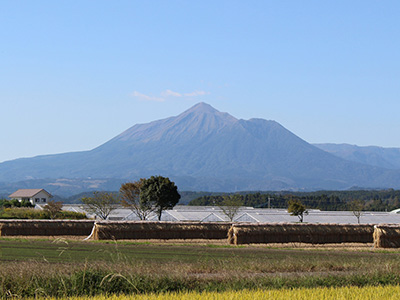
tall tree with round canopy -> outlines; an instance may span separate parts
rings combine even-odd
[[[140,189],[140,197],[142,202],[154,206],[159,220],[161,220],[162,211],[166,209],[172,208],[178,203],[181,196],[178,192],[177,187],[169,178],[160,176],[152,176],[149,178],[144,180]]]

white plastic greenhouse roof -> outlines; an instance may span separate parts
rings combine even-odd
[[[182,206],[180,205],[171,210],[164,211],[161,218],[162,221],[196,221],[207,222],[230,221],[220,208],[208,206]],[[258,222],[262,223],[271,222],[299,222],[298,217],[292,216],[284,209],[265,209],[242,207],[234,218],[234,222]],[[331,211],[309,210],[309,214],[304,216],[304,222],[312,223],[357,224],[357,219],[351,211]],[[382,223],[391,224],[395,224],[400,223],[400,213],[394,212],[362,212],[360,219],[360,223],[365,224],[378,224]],[[109,218],[111,220],[138,220],[137,216],[130,210],[126,208],[118,208],[112,212]],[[72,211],[85,212],[86,210],[83,205],[64,205],[63,209]],[[149,219],[154,220],[158,219],[156,215],[152,214]]]

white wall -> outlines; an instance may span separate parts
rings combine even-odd
[[[35,205],[35,204],[39,204],[48,203],[49,199],[49,197],[47,193],[43,191],[41,191],[32,198],[31,199],[31,203]],[[40,199],[39,200],[37,203],[36,199]]]

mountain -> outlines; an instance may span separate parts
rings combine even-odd
[[[103,184],[110,188],[110,182],[114,183],[117,189],[120,182],[156,175],[168,176],[175,181],[181,190],[226,191],[250,190],[327,189],[344,189],[354,186],[381,188],[400,188],[400,171],[389,170],[349,161],[338,157],[309,144],[276,122],[261,119],[239,120],[228,114],[220,112],[206,103],[200,103],[179,115],[145,124],[137,124],[99,147],[89,151],[40,156],[9,161],[0,164],[0,181],[7,182],[26,181],[26,179],[47,181],[51,193],[51,188],[62,190],[64,184],[86,182],[86,187],[95,182],[93,189],[103,189]],[[82,191],[77,188],[76,193]]]
[[[400,169],[400,148],[385,148],[374,146],[370,146],[362,147],[354,145],[346,144],[336,144],[329,143],[325,144],[313,144],[317,147],[338,157],[348,160],[369,165],[390,169]]]

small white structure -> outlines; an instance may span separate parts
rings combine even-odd
[[[10,195],[9,194],[9,198],[18,200],[19,201],[29,201],[34,205],[39,204],[43,204],[48,203],[49,199],[53,196],[45,190],[43,189],[20,189]]]

